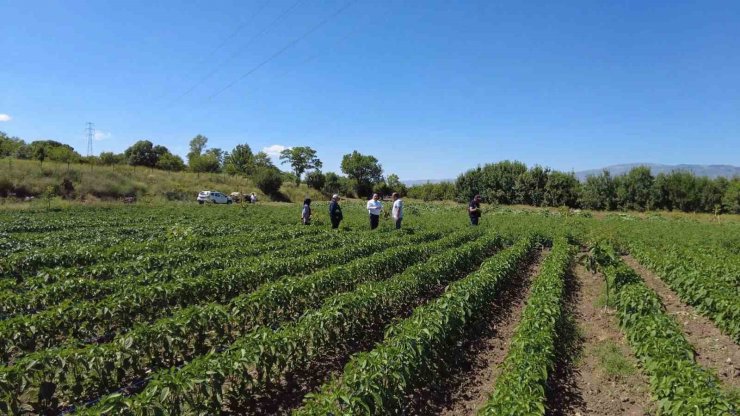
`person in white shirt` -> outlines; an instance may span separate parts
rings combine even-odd
[[[367,202],[367,209],[369,213],[371,230],[378,227],[380,214],[382,210],[383,206],[381,202],[379,201],[379,197],[377,193],[373,195],[372,199]]]
[[[250,201],[253,205],[254,204],[257,202],[257,197],[255,193],[253,191],[250,196]]]
[[[392,216],[395,221],[396,230],[401,228],[401,224],[403,217],[403,202],[398,193],[394,192],[392,195],[393,202],[392,211]]]

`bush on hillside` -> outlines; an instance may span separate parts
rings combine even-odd
[[[283,178],[280,172],[275,169],[265,168],[259,168],[253,176],[253,179],[258,188],[266,195],[273,195],[279,190],[283,182]]]

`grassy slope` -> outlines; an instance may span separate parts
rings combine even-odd
[[[187,172],[170,172],[139,167],[123,166],[96,166],[73,164],[68,167],[65,163],[45,162],[41,167],[38,161],[5,159],[0,161],[0,193],[9,188],[13,189],[20,195],[25,194],[39,196],[50,186],[55,188],[58,193],[64,179],[69,178],[75,188],[70,197],[77,200],[119,199],[125,196],[136,196],[140,199],[182,200],[186,201],[194,200],[200,190],[216,190],[227,193],[239,191],[246,193],[255,192],[262,201],[266,199],[249,178],[220,174],[198,174]],[[322,198],[318,192],[303,185],[297,187],[291,183],[284,183],[281,189],[282,199],[297,202],[308,196],[316,199]]]

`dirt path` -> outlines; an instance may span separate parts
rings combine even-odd
[[[519,321],[528,296],[531,279],[538,274],[542,261],[550,250],[546,250],[533,259],[526,268],[523,268],[497,298],[486,313],[490,318],[480,321],[476,327],[469,332],[473,335],[461,345],[457,359],[451,371],[438,386],[429,386],[427,390],[416,393],[407,414],[412,415],[424,415],[437,414],[445,416],[474,415],[486,402],[500,372],[499,367],[506,356],[513,333]]]
[[[578,263],[567,278],[566,310],[570,318],[564,326],[569,328],[563,334],[563,349],[555,373],[549,382],[553,385],[548,404],[548,415],[638,416],[655,414],[655,405],[650,398],[648,381],[637,368],[637,362],[625,340],[613,311],[603,307],[605,286],[602,275],[593,275]]]
[[[728,336],[722,333],[711,320],[699,314],[693,307],[686,304],[655,274],[641,264],[631,256],[624,256],[623,260],[642,276],[647,286],[655,291],[661,298],[668,313],[674,317],[681,327],[686,338],[696,350],[696,359],[699,364],[706,368],[713,370],[719,377],[725,388],[732,389],[740,389],[740,347]]]

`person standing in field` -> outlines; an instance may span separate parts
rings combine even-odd
[[[403,202],[398,193],[393,191],[392,197],[393,201],[392,212],[392,216],[395,221],[395,225],[396,229],[401,229],[401,224],[403,217]]]
[[[250,201],[253,205],[254,204],[257,202],[257,197],[255,193],[253,191],[250,196]]]
[[[367,209],[369,213],[370,221],[370,225],[371,229],[375,229],[378,227],[379,223],[380,214],[383,208],[382,204],[379,200],[379,196],[376,192],[372,197],[372,199],[368,201],[367,205]]]
[[[339,223],[343,220],[343,216],[341,208],[339,204],[339,200],[340,198],[338,194],[334,194],[329,205],[329,215],[332,226],[332,229],[336,229],[339,227]]]
[[[304,201],[301,217],[304,225],[308,225],[310,224],[311,214],[311,199],[307,197]]]
[[[470,202],[468,207],[468,211],[471,223],[473,226],[477,226],[479,222],[481,215],[481,210],[480,205],[481,197],[480,195],[476,195]]]

